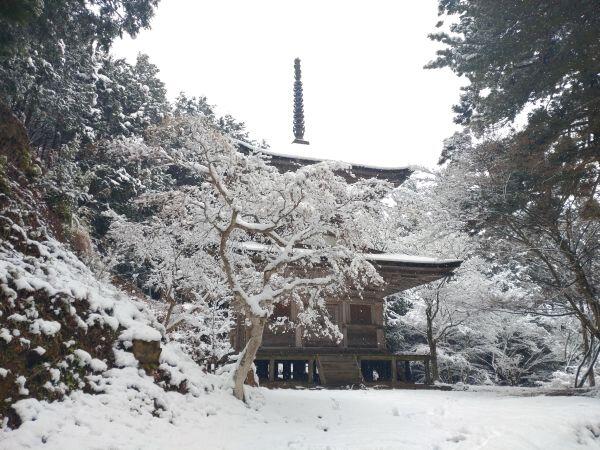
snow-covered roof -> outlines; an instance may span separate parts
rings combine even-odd
[[[283,172],[297,169],[299,167],[316,163],[329,160],[328,159],[314,156],[316,152],[313,145],[290,144],[289,148],[276,150],[259,148],[241,140],[233,139],[233,142],[243,151],[260,153],[269,156],[273,165]],[[408,178],[415,169],[410,166],[401,166],[393,167],[377,166],[360,163],[345,162],[351,166],[351,172],[355,177],[364,179],[375,178],[386,180],[393,184],[394,186],[398,186]],[[348,181],[352,182],[354,178],[345,176]],[[303,154],[297,153],[303,150]]]
[[[266,155],[292,159],[298,159],[315,162],[326,161],[330,159],[314,156],[315,154],[324,153],[323,151],[319,151],[318,147],[312,145],[290,144],[284,148],[278,147],[275,149],[268,148],[268,149],[258,147],[240,140],[234,139],[235,143],[242,145],[256,152],[262,153]],[[411,169],[411,166],[406,165],[396,166],[385,166],[365,164],[357,161],[344,161],[346,162],[354,167],[361,167],[382,170],[402,170]]]
[[[441,259],[429,257],[392,253],[370,253],[365,255],[366,259],[373,261],[396,262],[410,264],[414,263],[419,264],[425,264],[440,265],[445,264],[458,265],[463,261],[456,259]]]
[[[460,266],[462,260],[452,259],[443,259],[394,253],[379,253],[374,251],[362,254],[365,258],[378,266],[378,271],[385,281],[385,285],[382,291],[382,296],[387,296],[452,275],[453,271]],[[275,252],[280,250],[275,246],[253,242],[243,242],[238,244],[238,248],[255,252]],[[294,252],[309,252],[312,250],[305,248],[295,248]]]
[[[398,263],[408,265],[442,266],[443,265],[458,266],[463,261],[456,259],[441,259],[429,257],[394,253],[361,253],[367,260],[375,262],[383,262]],[[270,245],[254,242],[247,241],[239,244],[239,248],[251,251],[264,252],[274,251],[276,247]],[[293,252],[309,252],[311,249],[295,248]]]

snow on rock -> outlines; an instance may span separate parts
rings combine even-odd
[[[9,330],[5,328],[1,328],[3,329],[0,329],[0,338],[4,340],[6,343],[10,343],[12,339],[12,336]]]
[[[100,360],[96,358],[92,358],[92,356],[84,350],[78,349],[73,352],[79,361],[80,366],[88,366],[95,372],[101,372],[107,370],[108,368],[107,364]]]
[[[0,262],[0,289],[5,293],[22,290],[31,291],[43,291],[50,297],[59,298],[64,296],[86,301],[89,305],[90,316],[85,323],[89,326],[98,323],[105,324],[116,330],[119,326],[126,329],[131,327],[142,328],[155,339],[160,333],[155,329],[151,333],[150,328],[157,325],[152,316],[147,313],[142,305],[130,299],[110,284],[98,281],[92,273],[74,254],[65,250],[59,242],[51,239],[40,245],[49,257],[44,259],[29,258],[17,252],[2,255]],[[39,318],[32,321],[31,332],[35,334],[40,332],[49,335],[55,335],[60,329],[60,323]],[[23,316],[22,314],[14,313],[11,317]],[[68,311],[73,315],[74,311]]]
[[[27,317],[24,315],[15,313],[15,314],[10,315],[8,318],[9,321],[19,322],[23,322],[27,321]]]
[[[138,362],[132,353],[119,349],[115,349],[114,354],[116,367],[138,367]]]
[[[149,342],[156,341],[160,341],[162,337],[161,333],[155,328],[142,324],[136,324],[126,329],[118,336],[121,341],[131,342],[134,340],[140,340]]]
[[[25,388],[26,381],[27,381],[25,377],[21,375],[16,378],[15,382],[18,386],[18,393],[21,395],[27,395],[29,394],[29,390]]]
[[[19,225],[13,224],[10,228],[12,236],[0,243],[0,366],[4,369],[0,378],[0,398],[12,400],[0,403],[0,421],[8,416],[13,427],[19,422],[11,411],[11,404],[25,396],[56,401],[69,392],[94,385],[94,390],[98,389],[92,378],[108,371],[113,367],[137,367],[132,354],[127,352],[131,340],[140,339],[160,342],[163,329],[141,302],[133,300],[109,283],[98,280],[88,267],[56,240],[46,237],[39,241],[32,239]],[[157,375],[156,379],[172,390],[173,369]],[[184,376],[179,376],[177,388],[183,384]]]
[[[38,415],[43,409],[43,404],[34,399],[33,398],[22,400],[15,404],[14,408],[17,413],[23,421],[31,421],[36,420]]]
[[[39,334],[41,333],[48,336],[52,336],[56,334],[60,330],[61,326],[60,322],[54,321],[47,321],[43,319],[35,319],[28,329],[33,334]]]

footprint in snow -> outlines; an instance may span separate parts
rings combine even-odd
[[[318,417],[318,419],[319,419],[317,424],[316,425],[317,428],[325,432],[327,432],[329,428],[329,427],[325,422],[324,424],[323,417],[320,415],[316,417]]]
[[[447,439],[447,441],[457,443],[464,441],[468,438],[466,436],[462,435],[458,435]]]
[[[329,428],[326,424],[317,424],[317,428],[325,432],[327,432]]]

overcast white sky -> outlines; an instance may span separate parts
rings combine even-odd
[[[157,66],[172,99],[181,91],[197,96],[207,96],[220,114],[229,113],[239,120],[245,121],[253,137],[266,140],[274,151],[385,166],[401,166],[409,164],[435,165],[443,140],[456,129],[452,122],[451,105],[457,101],[461,81],[448,70],[423,70],[423,65],[432,59],[437,45],[427,39],[437,20],[437,0],[388,0],[355,1],[227,0],[213,1],[161,0],[151,30],[143,32],[134,40],[128,38],[116,43],[114,53],[132,60],[138,52],[148,53]],[[292,106],[293,60],[296,56],[302,59],[306,134],[311,146],[292,145]]]

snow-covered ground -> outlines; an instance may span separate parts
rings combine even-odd
[[[152,414],[157,402],[141,394],[150,384],[129,389],[117,385],[111,394],[92,395],[76,393],[63,402],[48,405],[33,401],[22,405],[23,413],[31,418],[17,430],[0,433],[0,449],[12,450],[21,448],[76,449],[309,449],[566,449],[600,448],[600,400],[596,397],[532,396],[525,390],[496,389],[471,391],[349,390],[281,390],[251,389],[250,408],[236,401],[222,389],[197,397],[158,392],[160,409]]]

